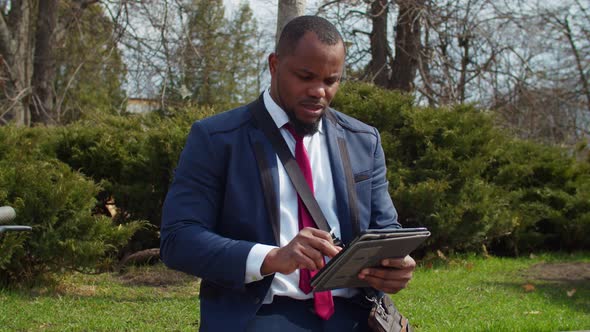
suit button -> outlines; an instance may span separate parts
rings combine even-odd
[[[258,297],[254,299],[254,304],[259,304],[261,301],[262,300]]]

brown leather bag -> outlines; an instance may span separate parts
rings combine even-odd
[[[370,299],[373,303],[373,305],[368,318],[368,324],[372,331],[377,332],[408,332],[412,331],[408,321],[397,309],[391,299],[388,295],[383,295],[380,299],[374,298]]]

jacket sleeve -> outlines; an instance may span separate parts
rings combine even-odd
[[[376,128],[375,130],[377,139],[373,159],[373,170],[371,186],[371,219],[369,227],[371,229],[394,228],[400,228],[401,226],[398,221],[398,216],[389,193],[389,183],[387,179],[387,171],[384,152],[381,143],[380,136]]]
[[[161,230],[161,258],[168,267],[194,275],[225,287],[237,289],[243,288],[247,257],[250,250],[255,243],[230,239],[219,235],[215,230],[218,224],[222,209],[226,208],[223,203],[225,180],[225,165],[221,156],[223,147],[214,146],[211,136],[202,123],[197,122],[192,127],[175,172],[174,180],[169,189],[163,208]]]

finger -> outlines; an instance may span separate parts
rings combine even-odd
[[[398,281],[392,280],[386,280],[379,278],[371,276],[366,276],[365,281],[372,287],[378,290],[382,291],[386,293],[394,294],[405,288],[409,282]]]
[[[321,269],[324,265],[324,259],[323,254],[319,251],[312,247],[303,247],[302,252],[311,263],[311,264],[305,267],[311,270],[317,270]]]
[[[359,278],[362,279],[366,278],[368,276],[385,280],[395,280],[408,281],[412,278],[413,274],[413,270],[405,270],[393,268],[369,268],[361,270],[359,274]]]
[[[275,265],[274,267],[276,271],[285,274],[289,274],[302,266],[306,266],[312,263],[306,260],[306,256],[301,253],[301,248],[295,244],[291,246],[286,246],[278,249],[276,256],[277,256],[273,261]]]
[[[382,260],[381,264],[385,267],[393,268],[410,270],[414,270],[416,265],[415,261],[412,257],[408,255],[403,258],[389,258]]]
[[[312,270],[317,270],[323,266],[323,253],[315,247],[322,247],[316,242],[322,241],[327,242],[324,240],[320,240],[312,235],[309,230],[306,231],[302,230],[297,235],[285,248],[289,253],[289,259],[295,262],[299,268],[304,268]]]
[[[381,262],[382,266],[392,268],[402,269],[404,266],[404,259],[402,258],[386,258],[388,259],[383,259]]]
[[[301,229],[307,231],[315,237],[323,239],[333,244],[333,240],[331,234],[325,231],[315,228],[309,227],[305,227],[307,228]]]
[[[368,282],[371,286],[389,293],[395,293],[404,288],[405,288],[411,279],[412,275],[412,271],[406,272],[402,270],[384,269],[369,269],[367,274],[360,273],[359,278]]]
[[[331,258],[338,254],[342,248],[333,245],[333,243],[322,239],[318,243],[317,241],[317,245],[316,249],[317,249],[325,256],[327,256]]]
[[[294,260],[297,264],[297,268],[302,269],[318,270],[317,269],[317,265],[316,267],[317,262],[306,254],[306,248],[302,249],[300,253],[294,255]]]
[[[330,234],[326,232],[317,229],[311,228],[304,228],[298,235],[302,243],[306,243],[310,246],[317,250],[324,256],[332,257],[336,255],[340,250],[334,245]]]

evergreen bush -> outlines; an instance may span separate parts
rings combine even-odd
[[[577,161],[571,156],[571,152],[564,149],[517,140],[512,140],[501,146],[497,146],[491,155],[491,161],[485,173],[486,178],[502,187],[510,204],[514,226],[512,234],[501,242],[504,247],[516,253],[520,250],[530,251],[540,248],[554,250],[570,250],[590,248],[590,239],[586,236],[590,231],[590,163]]]
[[[54,272],[65,269],[82,270],[94,270],[107,267],[111,258],[144,223],[137,221],[132,221],[123,225],[115,225],[109,217],[91,214],[96,202],[95,196],[100,189],[93,181],[74,171],[67,165],[52,157],[52,153],[48,150],[51,144],[44,144],[54,131],[48,128],[18,129],[4,126],[0,132],[0,137],[16,149],[0,149],[0,205],[11,205],[17,210],[17,218],[13,223],[33,226],[32,233],[6,234],[0,240],[0,282],[25,282],[49,276]]]
[[[433,233],[428,248],[454,250],[480,250],[482,245],[493,245],[491,249],[501,252],[519,253],[519,248],[526,251],[542,249],[579,249],[588,248],[589,241],[582,235],[590,232],[588,191],[590,174],[588,163],[578,163],[562,149],[514,139],[494,126],[493,115],[468,105],[435,109],[415,106],[411,96],[380,89],[371,85],[359,83],[346,83],[341,89],[334,102],[334,107],[378,128],[381,134],[387,162],[390,191],[404,227],[427,226]]]
[[[516,139],[495,127],[493,115],[469,105],[435,109],[416,106],[411,96],[359,83],[348,83],[343,85],[334,102],[334,107],[378,128],[386,155],[391,194],[404,227],[427,226],[433,234],[424,250],[441,249],[451,251],[480,250],[485,244],[490,251],[515,254],[536,250],[559,249],[572,250],[589,248],[590,218],[590,159],[576,161],[571,151]],[[16,263],[49,260],[42,252],[56,253],[55,265],[38,265],[44,270],[63,268],[90,268],[122,246],[140,224],[132,220],[147,220],[152,226],[137,233],[125,251],[134,251],[157,246],[161,208],[177,161],[192,123],[217,111],[209,108],[187,108],[178,110],[158,111],[145,116],[97,114],[63,127],[47,128],[0,127],[0,152],[0,204],[12,204],[18,209],[19,223],[33,225],[34,233],[4,236],[2,251],[9,254],[0,258],[0,271],[34,275]],[[112,197],[118,210],[114,223],[109,219],[92,215],[88,211],[102,207]],[[84,234],[92,234],[96,241]]]
[[[123,117],[108,115],[75,123],[58,129],[55,151],[57,158],[94,180],[101,183],[103,189],[99,195],[102,207],[109,200],[113,200],[118,211],[115,222],[122,223],[135,219],[148,220],[152,226],[142,230],[136,234],[125,251],[132,252],[146,248],[159,247],[159,228],[161,216],[161,208],[173,175],[174,170],[192,123],[202,117],[215,113],[211,108],[188,108],[181,110],[174,110],[167,113],[157,112],[143,116],[132,115]]]

